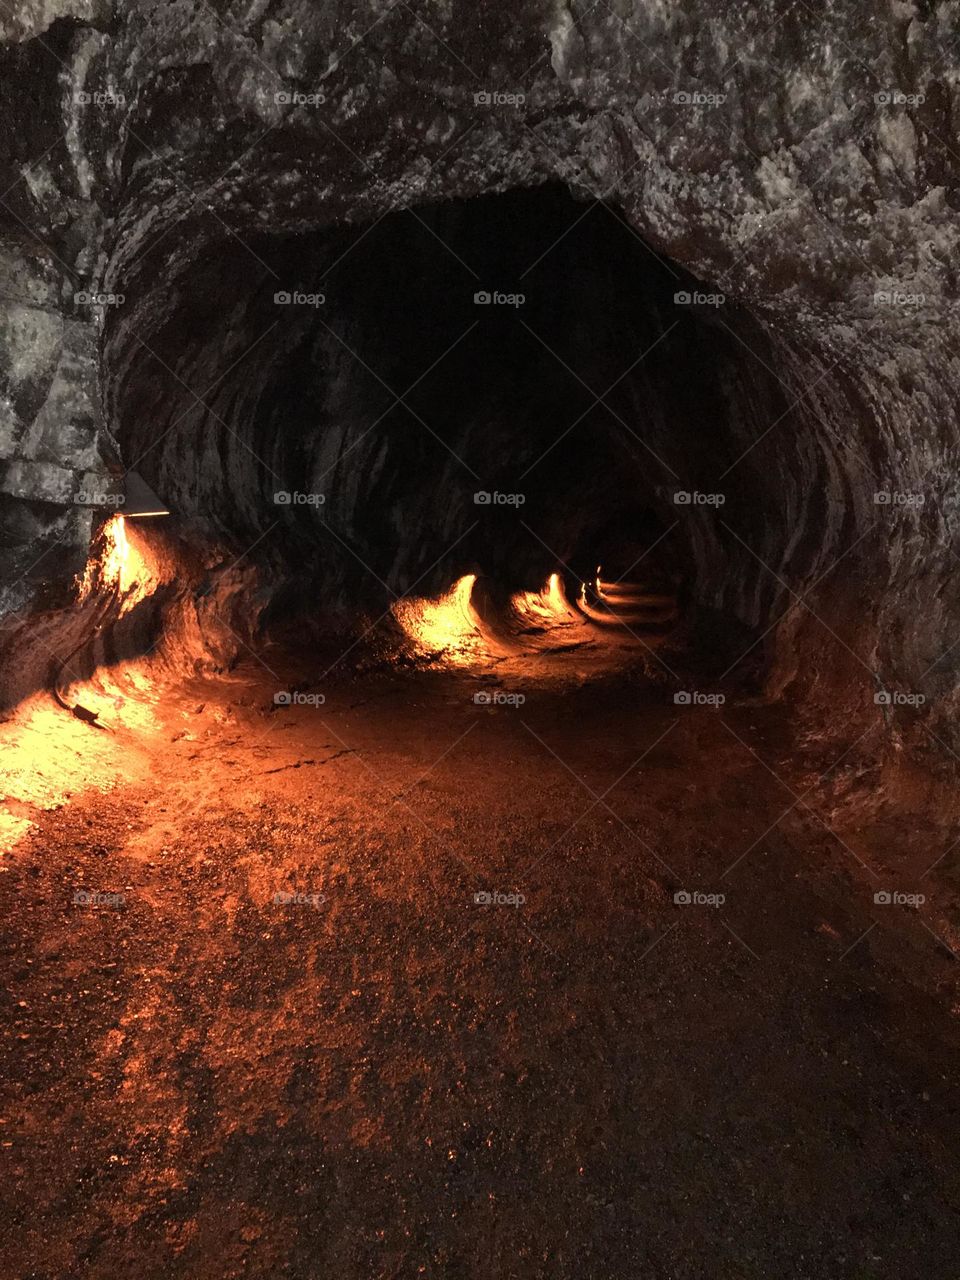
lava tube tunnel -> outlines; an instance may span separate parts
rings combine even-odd
[[[739,11],[641,5],[169,3],[127,7],[61,0],[14,5],[0,20],[0,880],[3,968],[0,1275],[14,1277],[512,1280],[953,1277],[960,1273],[960,1168],[954,1148],[960,950],[958,388],[956,69],[944,6]]]

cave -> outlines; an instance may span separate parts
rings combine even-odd
[[[99,0],[23,0],[0,20],[0,892],[3,896],[4,1276],[445,1277],[954,1276],[960,1266],[960,1168],[950,1141],[956,1118],[958,859],[957,216],[949,14],[909,3],[867,22],[859,4],[707,13],[697,4],[446,4],[161,3],[124,9]]]
[[[781,494],[769,495],[753,466],[735,475],[766,423],[761,414],[788,419],[791,405],[768,364],[773,358],[758,326],[732,306],[717,320],[726,299],[653,251],[611,206],[577,203],[566,188],[552,184],[390,213],[376,224],[254,242],[252,264],[244,247],[221,241],[175,280],[146,257],[127,278],[145,318],[126,314],[106,331],[105,388],[117,426],[116,446],[177,511],[191,541],[253,544],[271,557],[275,612],[311,600],[305,621],[387,604],[419,583],[429,594],[471,570],[501,588],[537,588],[558,568],[576,588],[604,560],[624,574],[642,563],[651,583],[679,585],[718,613],[728,590],[729,542],[757,530],[779,565],[785,553],[771,529],[784,514]],[[765,609],[775,598],[769,582],[761,590]],[[707,513],[732,520],[734,536]],[[198,400],[192,388],[200,382],[213,390]],[[804,477],[799,459],[787,483]],[[220,318],[231,315],[227,345]]]

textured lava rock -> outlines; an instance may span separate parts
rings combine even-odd
[[[316,511],[298,515],[287,552],[268,537],[253,551],[273,470],[283,477],[297,448],[305,474],[329,462],[338,478],[337,534],[395,590],[407,586],[438,552],[437,580],[458,566],[444,551],[470,520],[450,503],[430,525],[422,507],[370,520],[370,498],[392,473],[401,497],[426,454],[409,455],[404,433],[372,428],[382,397],[342,343],[376,333],[375,317],[332,306],[321,318],[300,314],[264,334],[274,290],[309,286],[362,254],[367,227],[408,208],[436,234],[444,202],[552,182],[615,207],[671,272],[729,300],[702,319],[714,341],[708,389],[718,409],[710,421],[678,423],[686,406],[662,378],[628,380],[616,411],[662,461],[624,469],[620,484],[663,524],[679,516],[675,560],[689,564],[693,599],[765,634],[777,687],[799,677],[805,689],[872,716],[875,688],[919,692],[946,718],[954,695],[957,435],[955,63],[949,50],[954,8],[894,3],[877,15],[851,0],[815,12],[806,6],[575,4],[314,5],[169,3],[121,11],[65,2],[23,5],[5,24],[2,76],[5,116],[2,217],[7,277],[15,281],[0,322],[8,382],[2,442],[7,607],[22,607],[29,542],[83,550],[90,524],[67,503],[89,470],[92,421],[101,449],[172,489],[188,538],[223,538],[276,566],[310,559],[332,601],[348,588],[345,552],[313,537]],[[726,492],[725,510],[678,509],[671,486]],[[98,387],[82,392],[76,354],[86,331],[99,351]],[[588,480],[572,533],[596,526],[597,498]],[[619,447],[608,420],[598,432],[598,458]],[[449,473],[430,456],[428,484],[448,486]],[[73,567],[68,556],[39,573],[44,583]],[[520,556],[518,572],[542,568],[533,552]],[[505,558],[491,539],[492,568]],[[656,306],[648,325],[666,328]]]

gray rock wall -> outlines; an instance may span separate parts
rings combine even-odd
[[[224,375],[212,429],[198,432],[194,475],[220,460],[238,512],[250,514],[249,473],[233,434],[255,448],[258,397],[293,340],[273,341],[228,373],[251,333],[243,286],[271,279],[258,259],[266,240],[367,223],[394,209],[551,181],[618,205],[654,251],[728,296],[748,321],[725,320],[733,395],[726,451],[749,451],[735,469],[756,511],[732,533],[692,511],[683,521],[700,601],[761,630],[773,623],[775,677],[834,698],[838,683],[923,688],[947,713],[952,706],[957,550],[956,129],[955,5],[892,4],[877,10],[850,0],[816,11],[807,6],[452,3],[419,13],[407,6],[177,3],[110,11],[103,5],[28,5],[5,24],[4,103],[17,126],[6,133],[0,217],[20,256],[11,269],[25,279],[28,258],[57,263],[59,302],[32,321],[7,318],[2,339],[12,352],[23,408],[4,428],[4,502],[49,502],[29,510],[41,541],[64,529],[63,545],[81,552],[88,524],[67,502],[89,461],[90,418],[76,412],[77,321],[97,335],[103,425],[124,447],[140,430],[128,420],[138,378],[160,420],[198,374]],[[189,279],[226,248],[235,254],[235,285],[206,323],[220,326],[208,358],[192,345],[172,371],[160,371],[151,340],[191,310]],[[70,310],[63,289],[126,295],[125,306]]]

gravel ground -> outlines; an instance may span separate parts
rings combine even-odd
[[[579,1280],[919,1277],[952,1280],[960,1273],[956,965],[935,907],[875,903],[877,889],[920,892],[918,857],[904,832],[838,830],[817,768],[798,767],[788,711],[730,699],[725,707],[677,707],[657,688],[626,677],[527,692],[524,705],[475,705],[470,676],[421,672],[344,682],[322,705],[272,706],[274,683],[252,666],[228,680],[200,682],[159,712],[150,734],[71,727],[68,754],[115,767],[110,784],[76,785],[55,808],[37,811],[2,863],[4,1016],[1,1069],[5,1081],[2,1276],[37,1280],[265,1277],[353,1280],[405,1277]]]

